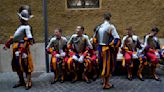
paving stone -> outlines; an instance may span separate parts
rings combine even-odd
[[[77,82],[72,84],[70,81],[67,81],[63,83],[58,82],[52,85],[51,86],[50,81],[52,81],[53,75],[53,73],[39,72],[34,72],[32,76],[33,86],[28,92],[110,92],[108,91],[113,92],[164,92],[164,69],[161,67],[157,69],[157,72],[160,77],[163,81],[156,81],[153,79],[149,78],[144,81],[140,81],[136,76],[132,81],[127,80],[125,75],[119,76],[112,76],[110,80],[110,81],[114,86],[114,88],[107,90],[103,90],[102,87],[101,80],[99,79],[95,80],[97,81],[92,81],[92,83],[88,84],[82,81],[77,81]],[[6,72],[4,73],[0,73],[0,92],[25,92],[25,91],[24,87],[15,88],[15,89],[11,87],[19,80],[16,74],[17,73],[10,72]]]

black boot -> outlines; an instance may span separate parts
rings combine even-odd
[[[21,82],[19,81],[18,83],[13,86],[13,88],[16,88],[21,86],[25,86],[25,82]]]
[[[25,89],[28,90],[32,87],[31,74],[32,73],[27,73],[27,80]]]
[[[15,88],[22,86],[25,86],[25,81],[24,80],[23,73],[21,72],[17,72],[19,78],[19,82],[18,82],[12,87]]]
[[[26,85],[25,89],[28,90],[32,87],[32,82],[30,81],[26,83]]]

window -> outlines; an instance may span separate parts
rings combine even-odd
[[[100,8],[100,0],[66,0],[67,8],[70,9],[82,9],[89,8],[91,9],[94,8],[92,9],[96,8]]]

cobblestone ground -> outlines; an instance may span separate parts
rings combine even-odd
[[[163,80],[161,81],[156,81],[150,78],[146,79],[144,80],[146,81],[141,81],[137,78],[135,78],[131,81],[128,81],[124,75],[122,76],[112,76],[111,80],[110,81],[113,85],[114,83],[114,88],[107,90],[103,90],[102,88],[101,81],[102,80],[98,79],[89,84],[84,83],[86,82],[81,81],[77,81],[77,82],[73,84],[68,81],[67,81],[63,83],[58,82],[55,84],[51,85],[50,82],[52,78],[53,74],[52,73],[38,72],[34,72],[32,77],[33,83],[33,87],[29,90],[27,92],[164,92],[164,67],[160,67],[162,68],[157,69],[157,72],[160,77]],[[8,73],[0,73],[0,92],[26,92],[26,90],[25,91],[24,87],[15,88],[15,89],[11,87],[18,81],[18,79],[16,73],[10,72],[6,72]]]

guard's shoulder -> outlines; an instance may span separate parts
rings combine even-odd
[[[76,37],[77,35],[78,34],[74,34],[70,37]]]
[[[98,31],[100,28],[102,24],[100,24],[96,26],[94,30],[94,32],[98,32]]]
[[[89,38],[89,36],[84,34],[83,35],[83,36]]]
[[[30,26],[28,25],[22,25],[18,26],[17,30],[30,30]]]
[[[52,40],[50,41],[55,41],[56,39],[56,37],[54,37],[50,39]]]
[[[123,35],[123,39],[127,38],[128,36],[129,35],[125,35],[124,37]]]
[[[61,38],[66,41],[67,41],[66,37],[62,36]]]
[[[115,27],[115,25],[111,23],[110,24],[111,27]]]
[[[128,36],[129,35],[124,35],[126,36],[123,36],[122,40],[125,40]]]
[[[146,33],[145,38],[149,38],[149,35],[151,34],[147,34]]]
[[[138,38],[138,36],[137,35],[133,35],[132,38],[133,40],[137,40]]]
[[[83,37],[86,39],[89,39],[89,36],[84,34],[83,33]]]
[[[25,28],[30,28],[30,25],[20,25],[20,27]]]

